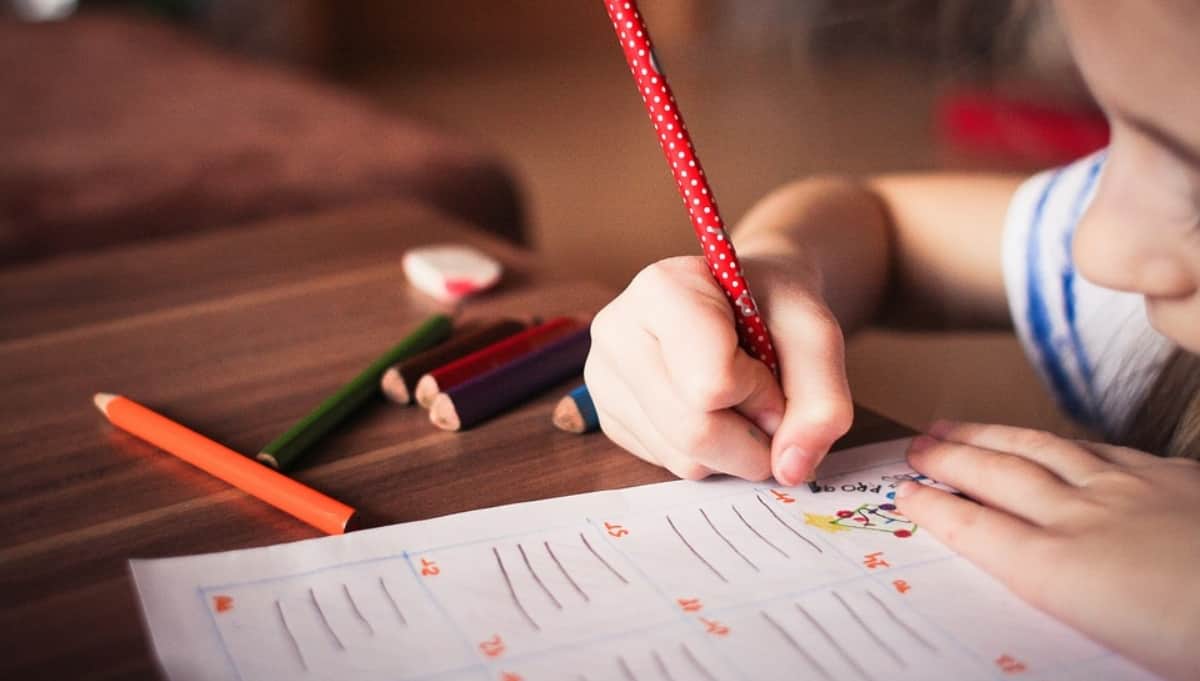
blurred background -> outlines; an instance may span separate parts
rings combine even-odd
[[[0,0],[0,265],[21,266],[70,252],[340,204],[424,192],[437,207],[534,249],[557,272],[622,287],[641,267],[665,256],[694,253],[696,245],[599,0],[449,0],[435,3],[394,0]],[[640,3],[727,220],[733,223],[759,198],[778,185],[815,173],[866,174],[936,170],[1034,172],[1103,146],[1107,131],[1080,82],[1048,3],[990,0],[646,0]],[[870,331],[851,343],[851,377],[857,400],[916,426],[938,415],[1065,429],[1008,334],[939,335]]]

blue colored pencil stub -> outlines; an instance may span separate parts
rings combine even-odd
[[[586,385],[580,385],[560,400],[554,411],[553,420],[555,426],[564,431],[582,434],[599,430],[599,422],[595,407]]]

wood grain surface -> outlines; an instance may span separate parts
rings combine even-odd
[[[406,285],[399,262],[404,249],[423,244],[450,241],[471,243],[503,259],[509,272],[499,289],[464,306],[460,316],[592,314],[614,294],[600,285],[555,279],[528,253],[520,252],[416,206],[397,202],[235,228],[191,238],[138,245],[0,273],[0,516],[0,678],[151,679],[156,674],[127,567],[127,560],[251,547],[315,537],[316,531],[110,426],[93,407],[90,396],[99,390],[125,394],[241,452],[254,452],[439,307]],[[295,477],[361,510],[368,526],[415,520],[501,504],[668,480],[669,474],[627,455],[599,435],[578,436],[557,431],[550,422],[551,410],[571,382],[463,434],[437,431],[420,408],[392,406],[379,399],[316,447]],[[843,445],[901,436],[902,427],[864,410]]]

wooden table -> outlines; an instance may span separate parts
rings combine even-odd
[[[500,290],[468,305],[465,315],[593,313],[613,295],[603,287],[552,277],[533,257],[408,203],[389,203],[134,246],[0,272],[0,501],[0,642],[0,678],[146,678],[155,674],[127,567],[127,559],[225,550],[310,538],[318,532],[108,425],[90,399],[97,390],[126,394],[242,452],[255,452],[438,306],[404,284],[400,255],[415,245],[448,241],[472,243],[502,258],[510,272]],[[668,480],[669,474],[622,452],[602,436],[572,436],[555,431],[548,418],[558,390],[481,426],[459,434],[434,430],[420,409],[374,404],[318,446],[295,476],[360,510],[371,524],[396,523],[513,502]],[[902,435],[900,426],[863,411],[845,445]]]

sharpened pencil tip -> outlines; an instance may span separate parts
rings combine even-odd
[[[419,378],[415,391],[415,396],[418,403],[427,410],[440,392],[436,380],[431,376],[427,374]]]
[[[432,401],[429,410],[430,421],[437,427],[444,430],[457,431],[461,429],[461,422],[451,398],[446,393],[439,393]]]
[[[117,395],[109,393],[104,393],[102,392],[94,394],[93,400],[95,405],[100,412],[107,415],[107,407],[110,402],[116,399]]]
[[[407,386],[399,370],[395,367],[389,367],[382,376],[380,383],[381,390],[387,398],[396,403],[406,405],[411,402],[411,396]]]
[[[552,423],[561,430],[572,433],[581,434],[585,431],[585,424],[577,405],[573,398],[568,395],[564,397],[557,403],[552,415]]]

